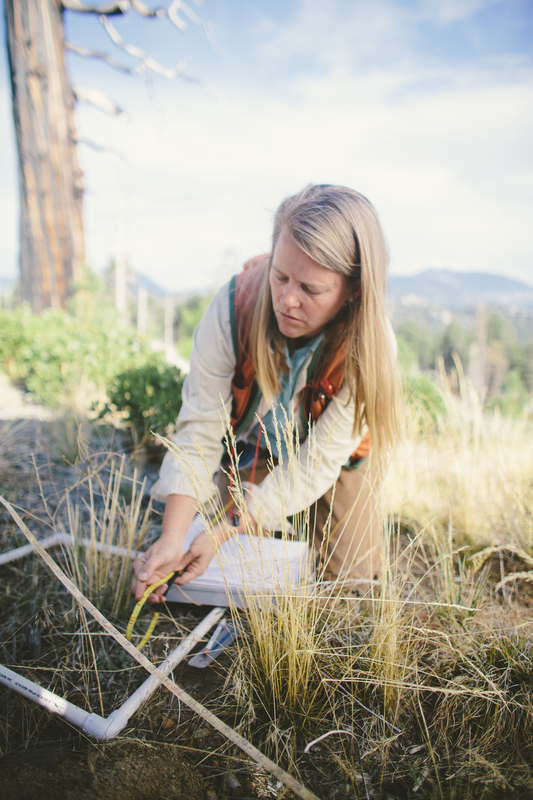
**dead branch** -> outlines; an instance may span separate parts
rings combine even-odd
[[[174,25],[180,30],[185,30],[186,26],[185,21],[179,18],[178,13],[181,9],[196,25],[203,26],[202,20],[181,0],[172,0],[170,7],[160,7],[153,9],[148,8],[141,0],[120,0],[100,6],[87,4],[79,0],[62,0],[61,4],[64,9],[84,13],[97,14],[101,16],[125,15],[131,7],[142,16],[150,18],[167,16]]]
[[[188,75],[185,71],[185,62],[181,61],[173,68],[165,68],[141,49],[125,42],[106,16],[101,16],[100,20],[104,28],[113,42],[125,52],[129,55],[140,60],[142,64],[137,68],[139,72],[145,70],[149,70],[171,80],[177,77],[183,80],[197,84],[211,93],[214,93],[207,84],[199,78]]]
[[[78,0],[62,0],[61,5],[63,9],[84,13],[90,13],[110,15],[124,14],[129,8],[131,4],[130,0],[118,0],[118,2],[111,3],[101,6],[94,6],[88,5]]]
[[[73,87],[74,96],[77,101],[87,103],[94,106],[107,113],[114,115],[121,115],[125,113],[123,109],[119,107],[116,103],[99,90],[95,89],[79,87],[75,88]]]
[[[82,13],[90,13],[102,16],[124,15],[131,8],[142,16],[150,18],[166,16],[175,27],[182,31],[186,29],[187,25],[185,21],[178,16],[180,11],[194,24],[203,29],[213,49],[217,50],[218,46],[210,23],[201,19],[190,6],[181,0],[172,0],[169,7],[160,7],[153,9],[148,8],[141,0],[120,0],[100,6],[87,4],[79,0],[61,0],[61,8]]]
[[[139,75],[147,71],[151,71],[158,74],[167,79],[173,79],[177,77],[187,82],[195,83],[211,94],[215,94],[212,88],[199,78],[187,74],[185,70],[185,61],[180,61],[173,69],[166,68],[139,48],[125,42],[105,14],[101,15],[100,20],[104,28],[114,44],[119,47],[130,56],[141,61],[136,66],[130,67],[120,63],[103,51],[94,51],[69,43],[65,43],[65,49],[84,57],[100,59],[117,70],[133,75]],[[96,106],[107,112],[115,114],[122,113],[122,109],[120,109],[104,96],[97,98],[93,90],[75,90],[76,99]]]
[[[103,5],[96,6],[84,3],[79,0],[61,0],[61,4],[64,9],[84,13],[90,13],[109,16],[114,15],[124,15],[130,8],[134,8],[140,15],[147,17],[157,17],[167,15],[167,10],[164,6],[154,9],[150,9],[138,0],[120,0]]]
[[[134,67],[129,67],[116,61],[110,56],[107,53],[99,51],[92,51],[74,44],[69,43],[65,43],[65,50],[72,52],[84,57],[101,59],[102,60],[112,67],[120,71],[133,75],[138,75],[145,71],[145,67],[141,64]]]

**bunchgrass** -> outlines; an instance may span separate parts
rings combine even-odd
[[[125,457],[111,462],[104,476],[99,469],[88,473],[84,479],[84,484],[88,498],[76,502],[68,493],[66,497],[67,528],[74,542],[65,548],[69,569],[77,585],[94,604],[119,618],[130,603],[131,570],[132,556],[142,548],[149,524],[151,505],[142,506],[145,483],[139,480],[135,468],[132,476],[125,475]],[[85,525],[81,522],[84,517],[88,520]],[[122,497],[126,490],[127,501]]]

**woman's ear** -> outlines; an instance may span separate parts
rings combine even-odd
[[[356,300],[360,296],[362,291],[361,286],[361,280],[358,280],[354,285],[353,290],[349,290],[349,296],[345,301],[345,305],[348,305]]]

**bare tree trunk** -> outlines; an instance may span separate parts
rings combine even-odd
[[[7,38],[12,87],[15,128],[18,151],[21,201],[20,292],[22,301],[28,301],[36,313],[47,307],[65,307],[71,279],[79,277],[84,256],[82,209],[82,178],[76,152],[76,137],[73,114],[73,92],[65,70],[62,10],[59,0],[5,0]]]

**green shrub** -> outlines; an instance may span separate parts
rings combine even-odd
[[[498,409],[502,415],[518,417],[523,415],[531,399],[520,373],[519,369],[511,369],[507,374],[502,390],[501,394],[491,398],[487,404],[489,409]]]
[[[415,407],[419,415],[419,423],[421,428],[426,428],[435,424],[438,416],[446,414],[446,406],[441,393],[433,380],[428,374],[421,372],[414,373],[404,373],[402,377],[402,381],[405,399],[408,404]]]
[[[0,363],[11,379],[25,387],[33,396],[36,401],[51,406],[60,405],[69,397],[81,390],[90,400],[92,395],[103,392],[117,373],[160,358],[130,329],[120,326],[113,317],[106,323],[100,320],[94,322],[58,309],[47,309],[39,315],[33,314],[27,306],[20,306],[12,312],[0,312]]]
[[[398,348],[397,357],[398,364],[402,373],[410,373],[418,368],[418,357],[416,352],[409,341],[405,337],[400,334],[397,334],[396,339]]]
[[[108,400],[100,412],[99,418],[110,420],[117,416],[124,421],[126,425],[132,429],[138,441],[145,441],[151,432],[169,436],[181,405],[181,393],[184,378],[177,367],[157,361],[145,364],[136,368],[130,368],[115,376],[107,391]]]

